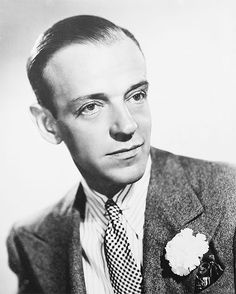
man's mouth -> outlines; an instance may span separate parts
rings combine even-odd
[[[123,148],[119,149],[107,154],[107,155],[111,155],[119,157],[126,157],[128,158],[133,157],[140,151],[141,147],[144,143],[140,144],[138,144],[134,145],[129,148]]]

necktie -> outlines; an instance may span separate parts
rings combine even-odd
[[[110,218],[104,239],[104,245],[106,258],[112,286],[115,294],[123,294],[130,293],[134,294],[141,293],[141,288],[142,278],[140,270],[136,263],[131,251],[130,246],[126,232],[121,220],[122,211],[120,209],[112,199],[110,199],[104,204]]]

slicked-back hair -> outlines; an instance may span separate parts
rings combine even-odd
[[[42,106],[50,110],[54,117],[56,117],[56,111],[52,96],[52,89],[43,76],[43,71],[51,57],[59,50],[71,44],[111,44],[126,37],[131,38],[141,51],[139,43],[129,31],[101,17],[89,15],[79,15],[64,19],[56,23],[42,34],[38,39],[27,62],[27,73],[31,85],[37,98],[38,103]]]

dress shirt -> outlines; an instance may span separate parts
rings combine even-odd
[[[85,215],[84,221],[81,221],[80,226],[80,235],[82,250],[83,251],[82,258],[85,281],[86,291],[89,294],[101,293],[108,294],[113,294],[113,290],[110,281],[104,250],[104,237],[109,219],[105,209],[105,203],[108,199],[107,197],[93,190],[87,185],[86,181],[82,177],[81,182],[86,196]],[[150,177],[151,161],[150,157],[149,157],[144,175],[141,179],[133,184],[128,185],[121,191],[114,196],[113,199],[122,211],[122,222],[126,230],[133,255],[138,265],[142,266],[143,258],[143,234],[144,218],[148,186]]]

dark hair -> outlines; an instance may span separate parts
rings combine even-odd
[[[59,50],[64,47],[73,43],[83,44],[92,43],[100,43],[109,44],[121,39],[126,36],[134,41],[141,51],[139,43],[135,38],[128,30],[124,29],[105,19],[100,17],[89,15],[78,15],[61,20],[47,30],[38,38],[27,63],[27,72],[29,80],[37,98],[39,104],[44,107],[50,110],[52,114],[56,117],[56,111],[52,97],[52,90],[43,77],[43,71],[50,58]]]

